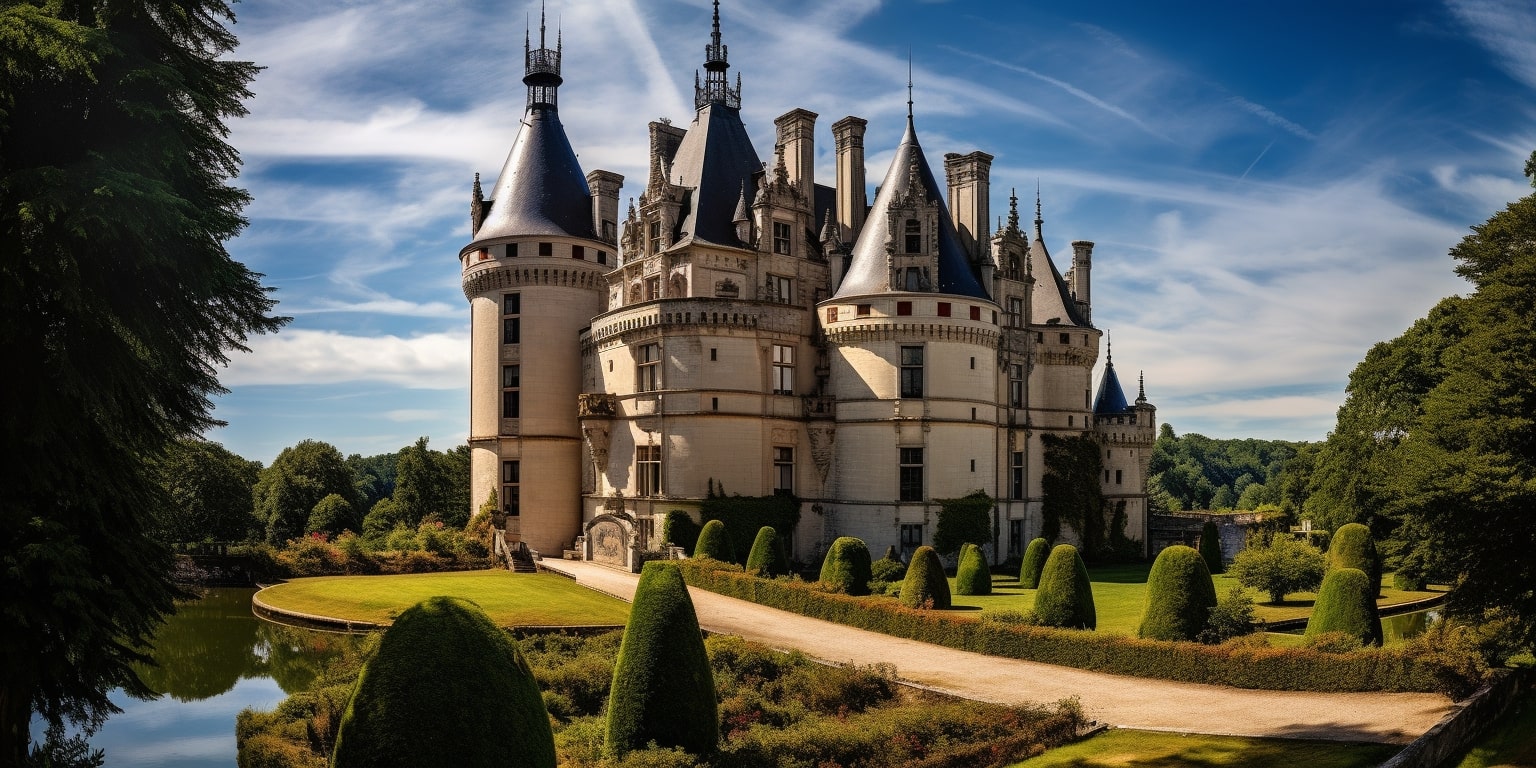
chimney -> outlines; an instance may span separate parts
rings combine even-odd
[[[980,151],[975,151],[966,155],[951,153],[945,155],[945,161],[951,216],[962,243],[972,263],[981,263],[990,238],[987,228],[990,217],[990,167],[994,156]]]
[[[586,178],[592,197],[593,226],[598,239],[611,245],[617,245],[618,206],[619,194],[624,179],[623,175],[603,170],[593,170]]]
[[[776,119],[777,143],[782,149],[782,157],[790,182],[799,190],[804,201],[809,205],[813,204],[814,184],[814,128],[817,114],[797,107]]]
[[[1080,240],[1071,242],[1073,253],[1070,288],[1074,299],[1085,321],[1091,322],[1090,274],[1093,242]]]
[[[863,139],[867,124],[865,119],[849,116],[834,123],[832,127],[835,142],[836,160],[836,216],[841,229],[841,241],[846,244],[854,243],[861,230],[867,210]]]

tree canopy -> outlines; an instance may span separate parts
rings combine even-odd
[[[248,539],[263,525],[254,515],[252,488],[261,469],[259,463],[245,460],[217,443],[196,438],[187,438],[171,442],[165,455],[150,462],[157,480],[169,498],[168,503],[156,510],[154,536],[165,542],[240,541]]]
[[[355,477],[338,450],[332,444],[315,440],[305,440],[284,449],[261,474],[254,491],[256,515],[265,522],[267,540],[276,545],[301,535],[316,506],[323,499],[332,494],[340,496],[355,514],[361,503]],[[361,519],[340,522],[339,528],[361,529]]]
[[[221,0],[88,1],[63,3],[11,2],[0,6],[0,322],[0,359],[6,360],[10,407],[0,422],[0,449],[9,457],[0,476],[0,586],[6,630],[0,637],[0,764],[24,760],[32,712],[92,727],[114,708],[105,694],[116,686],[138,696],[147,692],[129,666],[172,601],[169,551],[149,535],[155,510],[169,502],[149,466],[176,439],[193,437],[217,425],[210,397],[222,392],[216,369],[253,334],[275,331],[283,323],[258,275],[230,257],[223,244],[242,229],[247,193],[228,184],[239,168],[238,153],[226,143],[226,119],[242,115],[255,65],[230,59],[237,39],[226,27],[233,14]]]

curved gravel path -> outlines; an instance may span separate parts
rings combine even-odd
[[[1266,691],[1127,677],[972,653],[835,624],[690,587],[701,626],[708,631],[737,635],[781,649],[797,649],[822,661],[862,663],[891,662],[902,680],[971,699],[1008,704],[1050,702],[1077,695],[1088,717],[1119,727],[1261,737],[1282,737],[1394,743],[1407,743],[1425,732],[1456,706],[1446,696],[1416,693],[1334,693]],[[587,562],[545,560],[541,566],[576,578],[579,584],[631,601],[638,576]]]

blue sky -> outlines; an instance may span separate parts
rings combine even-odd
[[[1148,397],[1179,433],[1306,440],[1325,438],[1352,368],[1373,343],[1396,336],[1440,298],[1465,290],[1445,252],[1475,224],[1530,190],[1519,171],[1536,143],[1536,6],[1525,0],[1231,3],[1109,1],[1097,3],[723,0],[722,25],[733,72],[743,74],[743,114],[761,156],[772,155],[773,118],[798,106],[818,113],[817,178],[831,179],[830,124],[848,114],[865,118],[870,183],[882,178],[903,126],[910,50],[919,136],[931,158],[979,149],[992,154],[993,216],[1006,214],[1010,187],[1017,187],[1027,220],[1037,181],[1043,192],[1046,242],[1060,258],[1075,239],[1094,240],[1094,321],[1110,333],[1123,382],[1145,370]],[[467,433],[468,315],[455,256],[468,239],[469,186],[476,171],[492,183],[511,145],[524,105],[522,42],[528,20],[538,27],[538,2],[247,0],[236,5],[239,56],[262,65],[246,117],[232,122],[230,140],[246,161],[239,183],[254,194],[249,227],[229,250],[265,277],[293,322],[279,334],[257,338],[220,376],[231,392],[215,401],[224,426],[208,436],[247,458],[268,462],[283,448],[310,437],[362,455],[395,451],[425,434],[439,450],[461,443]],[[549,0],[550,34],[564,30],[561,118],[587,172],[601,167],[627,176],[621,200],[641,194],[650,119],[687,124],[710,21],[706,0]]]

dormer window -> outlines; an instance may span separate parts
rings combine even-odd
[[[922,290],[922,284],[921,269],[917,267],[906,267],[904,270],[904,290],[913,292]]]
[[[787,223],[775,221],[773,224],[773,252],[777,254],[787,255],[791,255],[791,225]]]
[[[922,248],[921,223],[916,219],[906,219],[904,226],[904,252],[909,254],[922,253]]]
[[[661,231],[660,222],[649,222],[649,229],[650,249],[651,253],[659,253],[662,249]]]

